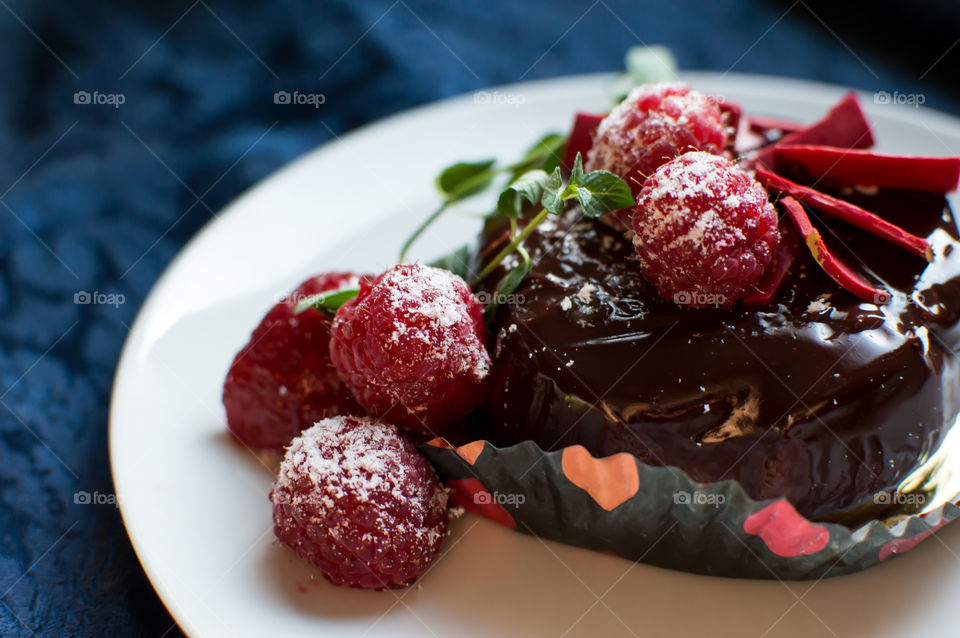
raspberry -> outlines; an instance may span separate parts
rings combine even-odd
[[[491,362],[485,347],[485,333],[481,306],[462,279],[445,270],[421,265],[400,265],[382,274],[373,283],[362,282],[359,296],[343,305],[337,313],[331,330],[330,353],[341,376],[363,407],[411,432],[428,433],[467,413],[479,402]]]
[[[762,186],[726,158],[702,152],[692,152],[682,155],[657,169],[645,182],[632,217],[636,252],[641,261],[644,277],[656,287],[661,296],[678,304],[698,308],[706,306],[729,306],[747,294],[760,278],[779,245],[778,217]]]
[[[254,331],[248,343],[236,356],[225,380],[222,399],[226,409],[228,427],[235,437],[250,448],[281,451],[303,428],[324,417],[344,413],[364,413],[339,378],[330,360],[328,347],[331,318],[319,311],[311,309],[297,316],[292,315],[297,303],[306,296],[357,284],[358,275],[344,273],[327,273],[309,279],[301,284],[296,291],[271,309]]]
[[[338,585],[370,589],[396,588],[412,584],[432,563],[447,533],[447,495],[428,462],[396,428],[370,419],[341,416],[322,420],[296,438],[287,451],[271,494],[276,538],[299,556],[317,566],[329,580]]]
[[[727,145],[726,125],[718,107],[707,95],[678,84],[651,84],[637,87],[601,121],[585,161],[585,170],[606,170],[624,179],[637,195],[646,177],[661,165],[686,151],[699,150],[719,155]]]

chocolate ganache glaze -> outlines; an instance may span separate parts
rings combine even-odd
[[[932,242],[936,257],[931,264],[847,224],[831,220],[816,221],[829,245],[860,271],[881,280],[894,294],[891,302],[880,306],[857,299],[826,276],[802,245],[775,304],[763,307],[690,310],[663,299],[644,281],[630,240],[603,223],[583,219],[576,208],[545,223],[525,242],[535,264],[513,302],[500,308],[495,321],[494,368],[487,404],[489,421],[483,434],[498,446],[532,439],[547,451],[580,444],[597,457],[626,451],[653,465],[676,466],[702,483],[734,478],[756,499],[785,497],[808,518],[852,523],[877,513],[875,494],[896,487],[937,449],[960,411],[957,348],[960,343],[960,255],[956,222],[943,196],[909,191],[883,191],[871,195],[834,189],[835,193]],[[481,264],[507,241],[503,220],[487,222],[476,260]],[[516,260],[511,257],[488,281],[496,282]]]

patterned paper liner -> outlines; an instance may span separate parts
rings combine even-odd
[[[802,516],[784,499],[761,501],[750,499],[736,481],[699,484],[677,468],[648,466],[626,452],[596,459],[580,445],[546,453],[532,441],[501,448],[481,440],[454,448],[444,439],[434,439],[421,447],[452,492],[452,503],[513,529],[543,538],[615,554],[650,565],[709,575],[746,578],[794,580],[816,579],[860,571],[908,551],[960,514],[956,497],[923,513],[885,521],[873,520],[856,530],[834,523],[813,523]]]

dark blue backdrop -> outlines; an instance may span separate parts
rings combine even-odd
[[[672,46],[683,67],[790,75],[880,90],[924,94],[928,106],[960,112],[960,90],[954,80],[960,57],[956,19],[942,0],[922,11],[874,1],[863,14],[848,3],[729,0],[641,2],[634,0],[431,2],[420,0],[305,3],[299,0],[162,2],[36,2],[1,0],[0,5],[0,115],[0,502],[0,633],[4,635],[178,635],[177,630],[141,571],[114,506],[74,504],[77,491],[112,493],[106,442],[110,384],[127,328],[156,278],[185,241],[238,192],[331,136],[394,111],[484,86],[526,79],[620,68],[623,51],[640,40]],[[274,105],[273,92],[283,89],[326,94],[320,109]],[[80,292],[123,295],[122,305],[73,303]]]

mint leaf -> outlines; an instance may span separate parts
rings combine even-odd
[[[459,162],[444,169],[437,177],[435,183],[437,189],[447,204],[469,197],[486,189],[497,175],[498,171],[493,167],[496,161],[492,159],[475,162]]]
[[[498,211],[503,215],[509,217],[519,217],[522,213],[525,204],[539,204],[544,192],[545,187],[550,183],[551,177],[544,171],[540,169],[535,169],[523,173],[501,192],[497,204]]]
[[[542,210],[529,220],[525,227],[517,233],[515,220],[511,222],[510,242],[485,264],[470,285],[474,287],[495,271],[506,257],[518,250],[524,257],[524,263],[529,262],[529,257],[523,249],[522,243],[550,214],[559,215],[563,212],[564,202],[574,198],[578,200],[585,216],[595,218],[607,213],[630,207],[635,204],[630,187],[622,180],[611,173],[604,171],[583,172],[582,156],[577,153],[569,182],[564,187],[559,167],[555,167],[551,175],[537,168],[519,177],[516,184],[509,186],[502,192],[498,202],[498,212],[514,220],[520,215],[524,199],[532,204],[538,193]],[[511,284],[512,280],[504,278],[497,286]],[[526,274],[521,276],[518,271],[519,282]]]
[[[611,90],[615,103],[620,103],[635,86],[651,83],[671,82],[677,80],[677,65],[676,60],[669,48],[659,45],[639,46],[630,48],[625,57],[626,72],[616,79]]]
[[[549,141],[550,145],[550,154],[543,159],[543,170],[552,173],[554,169],[558,167],[563,160],[563,152],[567,145],[567,135],[557,135]],[[545,146],[548,143],[544,142]]]
[[[585,216],[595,218],[614,211],[632,207],[636,205],[630,187],[621,179],[611,173],[604,171],[592,171],[581,176],[578,183],[574,183],[572,179],[565,192],[568,199],[570,194],[579,201]]]
[[[525,172],[533,169],[540,168],[549,174],[559,165],[567,139],[565,135],[550,133],[539,140],[528,150],[521,160],[507,167],[512,173],[511,181],[514,181]]]
[[[580,204],[584,215],[593,218],[599,217],[607,213],[634,206],[635,202],[630,187],[623,180],[609,172],[600,170],[584,173],[581,154],[577,153],[568,184],[559,196],[564,200],[576,198]]]
[[[472,252],[469,245],[464,245],[459,248],[429,263],[428,265],[434,267],[446,270],[468,281],[469,281],[472,275],[469,265],[472,259]]]
[[[540,143],[543,148],[547,149],[542,167],[545,172],[552,173],[554,169],[560,166],[568,139],[566,135],[553,134],[545,137]]]
[[[574,161],[569,182],[571,184],[575,184],[580,182],[583,176],[582,156],[580,152],[578,152]]]
[[[403,263],[410,248],[430,225],[434,223],[451,205],[459,201],[480,193],[489,188],[498,175],[507,172],[511,173],[509,183],[514,182],[531,169],[541,169],[548,173],[552,172],[558,165],[566,142],[566,136],[552,133],[546,135],[535,143],[517,163],[504,167],[497,167],[494,160],[487,160],[472,162],[459,162],[442,170],[435,180],[435,185],[444,202],[421,223],[403,245],[400,252],[399,261]]]
[[[491,302],[485,307],[485,313],[488,318],[492,318],[497,308],[505,302],[509,296],[513,294],[522,283],[529,273],[532,267],[529,257],[525,255],[525,259],[522,261],[499,280],[491,296]]]
[[[346,288],[343,289],[321,293],[307,297],[298,303],[294,311],[294,315],[299,314],[311,308],[313,308],[333,315],[343,304],[357,296],[359,292],[359,288]]]
[[[541,204],[548,213],[555,215],[560,215],[563,211],[563,200],[561,191],[563,187],[562,179],[559,167],[556,167],[544,187],[544,191],[541,198]]]
[[[635,46],[630,48],[625,55],[625,65],[627,73],[636,85],[651,83],[658,83],[674,81],[677,77],[677,64],[676,59],[668,47],[659,45],[651,46]]]
[[[428,227],[436,221],[447,209],[451,204],[481,192],[489,187],[500,171],[494,167],[495,160],[485,160],[476,162],[460,162],[452,165],[442,170],[435,180],[436,187],[444,202],[422,222],[404,243],[400,250],[399,261],[403,263],[410,248]]]

